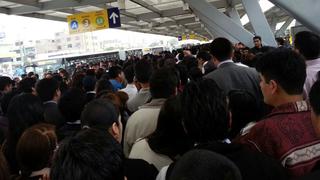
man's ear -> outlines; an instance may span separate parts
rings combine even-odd
[[[121,140],[121,135],[122,137],[120,128],[116,122],[114,122],[110,128],[110,130],[109,130],[111,134],[116,140],[120,142]]]
[[[272,80],[270,80],[269,83],[271,90],[271,94],[275,94],[279,89],[278,83],[276,81]]]

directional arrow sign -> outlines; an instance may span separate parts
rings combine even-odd
[[[110,19],[114,20],[113,21],[113,24],[116,24],[117,18],[119,18],[119,16],[115,13],[113,12],[109,18]]]
[[[117,8],[111,8],[107,10],[108,12],[109,27],[112,28],[121,27],[120,14],[119,9]]]

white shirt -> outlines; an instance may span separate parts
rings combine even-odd
[[[234,61],[230,59],[228,60],[227,60],[220,62],[217,66],[218,69],[222,64],[228,63],[232,63],[230,62],[234,63]]]
[[[138,93],[138,91],[135,85],[133,84],[127,84],[126,88],[119,90],[122,91],[128,94],[130,100],[131,99]]]
[[[305,99],[308,99],[308,95],[310,91],[313,84],[314,84],[317,79],[317,74],[320,70],[320,58],[312,60],[307,60],[306,63],[307,68],[306,69],[307,77],[306,75],[306,80],[304,86],[304,92],[303,94]]]

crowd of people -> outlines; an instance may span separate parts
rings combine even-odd
[[[242,180],[259,180],[290,179],[310,180],[320,179],[320,36],[311,32],[304,31],[296,34],[293,48],[286,47],[279,38],[279,47],[263,46],[261,37],[257,36],[252,39],[256,47],[250,49],[241,43],[234,45],[226,38],[216,38],[210,44],[172,52],[163,52],[159,55],[146,55],[141,58],[130,58],[125,61],[104,62],[78,65],[72,73],[60,68],[58,73],[48,73],[41,79],[34,73],[29,73],[20,80],[7,77],[0,77],[0,142],[1,146],[0,159],[0,180],[7,180],[130,180],[210,180],[215,179]]]

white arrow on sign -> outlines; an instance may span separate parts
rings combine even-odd
[[[109,19],[113,19],[113,24],[116,24],[116,19],[120,17],[114,12],[113,12],[109,18]]]

